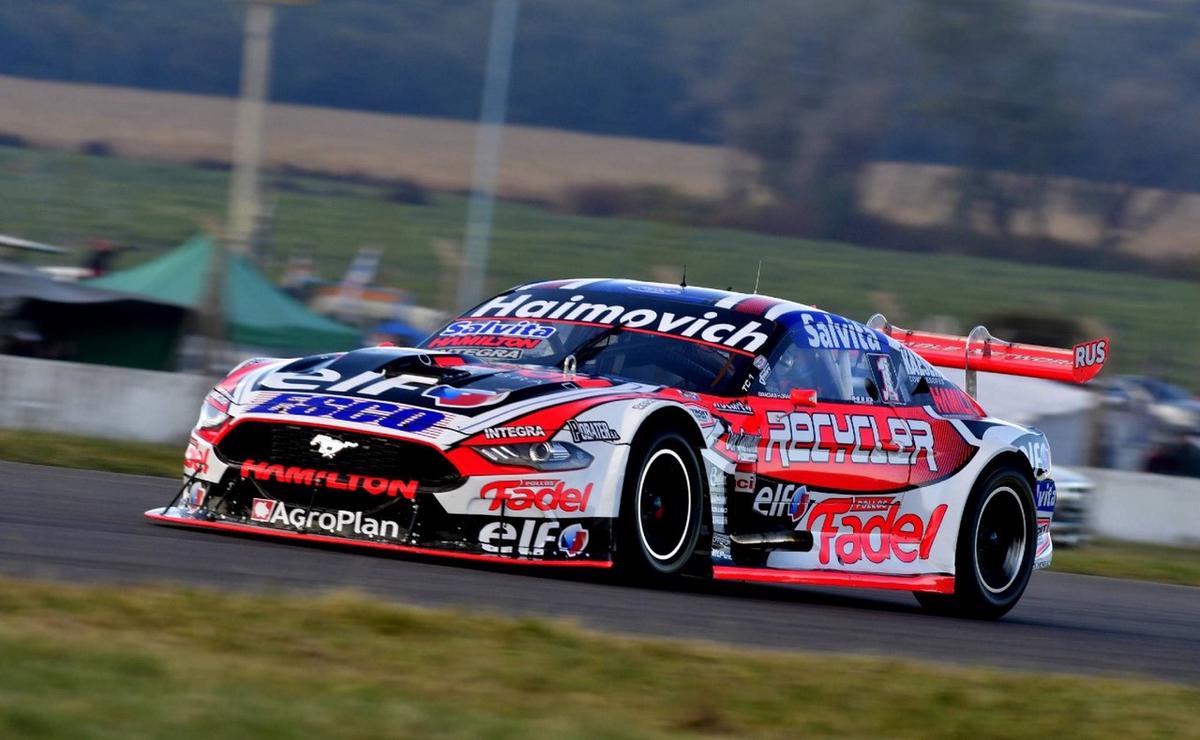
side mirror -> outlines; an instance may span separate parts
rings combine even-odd
[[[795,407],[813,407],[817,405],[817,391],[814,389],[791,389],[789,396],[790,400]]]

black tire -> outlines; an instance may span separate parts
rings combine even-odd
[[[1015,470],[999,469],[977,484],[968,501],[959,532],[956,553],[955,593],[951,594],[915,593],[918,602],[930,611],[977,619],[998,619],[1012,609],[1024,593],[1033,569],[1036,532],[1034,500],[1028,479]]]
[[[693,557],[699,538],[703,514],[703,477],[696,453],[686,439],[674,432],[662,431],[638,440],[631,452],[624,483],[619,517],[617,521],[614,554],[615,564],[622,575],[635,580],[663,579],[678,575]]]

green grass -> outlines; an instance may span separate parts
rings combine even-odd
[[[233,595],[173,588],[109,589],[0,581],[0,735],[7,738],[272,737],[616,738],[685,736],[790,738],[804,736],[909,737],[1200,737],[1200,688],[1133,679],[1116,680],[941,667],[900,660],[758,652],[717,646],[597,635],[564,623],[407,609],[341,593],[311,598]]]
[[[1079,548],[1056,548],[1054,552],[1052,570],[1120,578],[1128,578],[1200,587],[1200,549],[1100,540]]]
[[[0,460],[122,473],[176,477],[181,475],[185,444],[171,445],[99,439],[25,430],[0,430]]]
[[[677,276],[685,263],[691,284],[751,290],[759,260],[763,261],[761,292],[812,303],[862,320],[880,309],[898,324],[914,324],[935,316],[953,316],[964,331],[989,316],[1010,312],[1083,319],[1094,334],[1111,333],[1113,345],[1111,372],[1156,372],[1196,389],[1200,369],[1200,287],[1194,282],[949,255],[910,253],[642,221],[573,217],[530,206],[502,202],[497,209],[488,285],[494,291],[530,279],[569,276],[617,276],[643,278]],[[176,245],[201,228],[222,222],[227,174],[188,167],[0,147],[0,222],[5,232],[57,243],[79,244],[93,234],[158,248]],[[447,306],[433,240],[461,238],[466,202],[458,196],[438,195],[430,206],[389,203],[379,188],[292,177],[287,190],[276,190],[268,197],[275,207],[275,268],[290,254],[316,254],[323,278],[340,278],[350,256],[362,245],[378,245],[386,250],[379,281],[409,290],[420,304]],[[131,255],[125,264],[154,255],[150,251]]]

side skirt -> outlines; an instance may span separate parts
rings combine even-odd
[[[954,592],[954,577],[949,575],[922,575],[906,576],[850,573],[815,570],[789,570],[724,566],[713,566],[713,576],[714,580],[723,580],[801,585],[845,587],[868,589],[879,589],[950,594]]]

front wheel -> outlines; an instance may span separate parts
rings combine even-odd
[[[1032,491],[1026,478],[1014,470],[999,470],[990,475],[975,487],[968,501],[960,527],[956,555],[955,592],[951,594],[915,593],[918,603],[931,610],[979,619],[997,619],[1015,607],[1027,586],[1033,569],[1035,540],[1035,521]]]
[[[620,570],[634,578],[662,578],[676,575],[684,569],[694,554],[701,528],[703,500],[701,469],[694,450],[683,437],[672,432],[661,432],[645,440],[640,440],[632,450],[623,489],[614,556]]]

